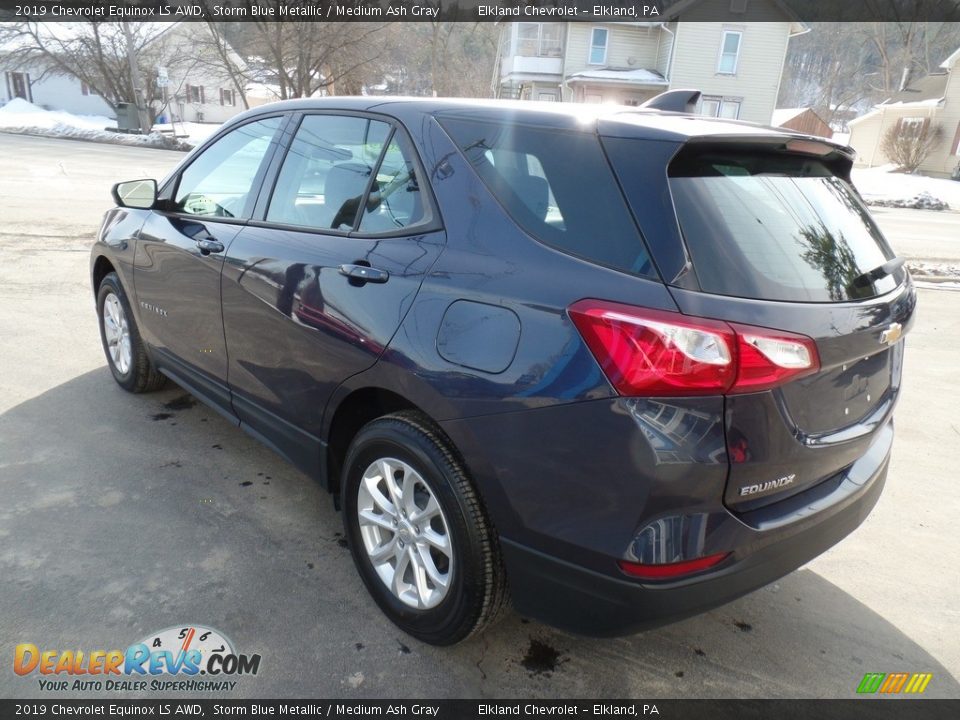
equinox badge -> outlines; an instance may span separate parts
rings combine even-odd
[[[740,490],[741,497],[755,494],[775,489],[780,489],[793,483],[797,474],[791,474],[774,480],[742,487]]]

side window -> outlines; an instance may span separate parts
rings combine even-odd
[[[395,133],[384,154],[376,175],[376,180],[366,204],[358,230],[367,233],[386,233],[419,224],[428,219],[412,153],[407,141]]]
[[[649,255],[596,135],[586,132],[553,130],[520,125],[441,117],[440,122],[491,192],[520,227],[540,242],[599,264],[647,277],[656,277]]]
[[[253,188],[254,180],[271,142],[282,121],[281,117],[273,117],[244,125],[230,132],[201,153],[181,174],[177,187],[175,203],[176,211],[192,215],[219,217],[246,217],[245,213]]]
[[[358,117],[330,115],[306,115],[303,120],[284,160],[266,217],[268,221],[317,229],[352,230],[363,198],[371,181],[374,167],[382,152],[391,128],[387,123]]]

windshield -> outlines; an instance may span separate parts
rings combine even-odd
[[[687,149],[670,164],[669,181],[679,222],[701,286],[705,292],[761,299],[815,302],[834,302],[873,297],[894,289],[903,270],[887,276],[879,272],[865,279],[864,275],[887,263],[894,255],[854,191],[817,157],[768,152],[699,151]]]

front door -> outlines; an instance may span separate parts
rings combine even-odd
[[[29,78],[29,74],[18,72],[8,72],[11,94],[13,98],[21,98],[29,102],[32,102],[32,97]]]
[[[230,361],[229,380],[235,410],[245,424],[309,473],[316,471],[320,455],[320,428],[326,402],[336,387],[347,378],[375,364],[413,303],[425,274],[439,255],[444,237],[421,184],[423,177],[406,134],[386,121],[353,115],[313,114],[304,117],[283,162],[268,204],[229,249],[223,280],[224,325]]]
[[[273,142],[283,119],[281,115],[252,122],[233,129],[199,154],[162,192],[156,209],[150,213],[140,233],[135,259],[134,282],[144,338],[156,351],[156,364],[188,387],[196,387],[224,407],[229,407],[229,394],[226,389],[227,359],[221,312],[220,275],[227,249],[241,231],[255,203],[260,180],[275,146]]]

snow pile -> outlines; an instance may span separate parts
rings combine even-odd
[[[48,111],[21,98],[14,98],[0,108],[0,128],[19,127],[32,127],[44,129],[52,129],[58,125],[62,125],[91,130],[102,130],[108,127],[116,127],[115,119],[103,116],[85,115],[76,115],[62,111]]]
[[[112,130],[116,125],[116,120],[102,116],[75,115],[64,111],[49,111],[16,97],[0,108],[0,131],[19,134],[25,134],[117,144],[178,150],[190,150],[192,145],[156,132],[145,135],[122,134]]]
[[[960,182],[950,180],[896,172],[896,165],[886,165],[880,167],[865,169],[854,169],[852,175],[853,182],[867,203],[874,206],[945,210],[960,210]]]
[[[867,199],[867,203],[874,206],[919,209],[941,211],[950,209],[949,205],[945,202],[935,197],[926,191],[922,191],[910,198],[874,199]]]

